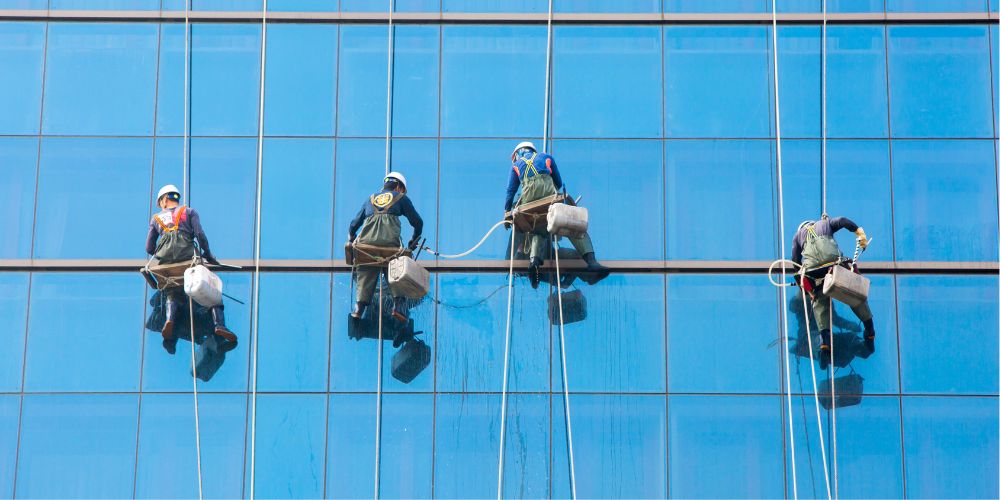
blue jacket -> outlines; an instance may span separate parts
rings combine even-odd
[[[817,235],[824,236],[831,236],[841,229],[846,229],[852,232],[858,231],[858,225],[846,217],[833,217],[816,221],[813,227]],[[807,239],[808,227],[798,230],[793,239],[792,261],[798,264],[802,264],[802,253]]]
[[[388,193],[396,197],[403,196],[400,200],[390,206],[387,211],[388,214],[397,216],[401,215],[405,217],[413,228],[413,235],[411,241],[419,238],[422,233],[423,222],[409,197],[394,191],[384,189],[374,194],[376,197],[382,194]],[[360,210],[350,224],[349,231],[349,238],[352,242],[356,237],[357,233],[365,221],[375,213],[375,208],[370,199],[367,199],[363,204]]]
[[[517,160],[513,162],[509,177],[506,194],[505,211],[511,210],[514,198],[521,183],[525,179],[531,177],[537,174],[546,174],[551,176],[557,190],[562,188],[563,183],[554,159],[551,155],[539,152],[518,156]]]

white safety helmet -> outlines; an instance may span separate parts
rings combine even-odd
[[[517,154],[516,153],[523,148],[529,148],[532,150],[538,152],[535,146],[532,142],[528,141],[523,141],[516,146],[512,152],[512,156]]]
[[[172,194],[176,194],[179,201],[180,195],[180,191],[175,185],[169,184],[162,187],[159,191],[157,195],[156,201],[159,202],[165,195]]]
[[[404,190],[408,190],[406,179],[404,175],[398,172],[390,172],[385,178],[383,182],[388,182],[391,178],[395,180],[402,184]]]
[[[799,225],[796,232],[800,231],[807,226],[815,223],[815,221],[810,220],[806,220],[802,222]]]

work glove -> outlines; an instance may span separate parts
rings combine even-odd
[[[857,241],[860,248],[865,249],[868,244],[868,240],[864,230],[862,227],[858,227],[858,229],[854,232],[857,236]]]
[[[204,258],[207,263],[214,265],[220,265],[220,263],[213,254],[209,254],[204,257]]]
[[[419,238],[417,237],[413,237],[409,242],[407,246],[410,251],[414,251],[418,248],[419,244]]]

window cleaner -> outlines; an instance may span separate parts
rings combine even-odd
[[[355,267],[358,283],[355,305],[351,313],[351,318],[360,319],[371,301],[380,274],[385,272],[386,265],[392,260],[412,253],[419,245],[423,222],[412,202],[406,195],[408,186],[405,177],[400,172],[390,172],[383,180],[383,189],[369,196],[349,226],[349,240],[346,246],[346,258],[349,264]],[[400,323],[408,322],[406,296],[394,292],[392,316]],[[406,247],[402,245],[400,216],[404,216],[413,228],[413,235]],[[403,273],[399,276],[407,276],[407,282],[420,282],[416,277],[418,264],[401,263],[411,274]],[[415,292],[415,287],[409,287],[408,291]]]
[[[555,203],[567,203],[567,196],[557,193],[564,185],[554,158],[548,154],[538,152],[533,143],[525,141],[517,144],[511,155],[512,167],[509,176],[504,210],[506,218],[511,220],[518,230],[527,234],[525,245],[530,258],[529,277],[533,288],[537,288],[540,281],[539,270],[549,245],[549,209]],[[592,241],[586,231],[586,213],[562,208],[556,209],[553,229],[567,231],[567,234],[576,234],[570,240],[587,264],[587,270],[595,275],[595,281],[602,279],[608,275],[609,269],[599,263],[596,259]],[[515,205],[514,199],[520,187],[521,196]]]
[[[155,258],[157,265],[153,266],[147,265],[142,272],[147,282],[163,291],[165,295],[165,312],[166,320],[162,329],[163,345],[170,354],[174,354],[177,340],[173,333],[179,305],[183,295],[181,275],[185,274],[189,268],[199,265],[202,259],[211,264],[221,265],[210,250],[208,239],[201,225],[199,215],[195,210],[180,204],[181,195],[176,186],[169,184],[161,188],[157,195],[157,203],[161,210],[150,222],[146,243],[146,252],[151,255],[150,264]],[[218,282],[218,301],[211,299],[216,294],[202,295],[209,292],[203,288],[209,278],[205,273],[215,275],[206,269],[197,272],[200,281],[198,295],[205,301],[215,303],[209,308],[215,327],[213,332],[228,341],[235,342],[238,337],[225,326],[224,307],[221,301],[221,281]]]

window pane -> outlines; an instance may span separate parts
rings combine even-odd
[[[579,392],[665,392],[664,279],[662,275],[613,275],[594,286],[584,286],[575,290],[566,289],[562,291],[567,356],[566,360],[570,391]],[[559,350],[559,313],[557,292],[553,289],[549,298],[553,348],[553,385],[557,391],[562,387],[561,358]],[[617,339],[612,342],[586,342],[579,340],[603,338]],[[575,322],[580,306],[585,317],[582,321]],[[563,271],[566,277],[574,276]]]
[[[903,391],[909,393],[953,393],[996,394],[998,390],[998,369],[995,354],[998,348],[998,282],[996,276],[902,276],[898,278],[899,285],[900,360]]]
[[[38,138],[26,138],[5,137],[0,139],[0,156],[3,160],[4,175],[0,183],[0,213],[5,214],[5,232],[7,236],[0,241],[0,258],[30,258],[35,204],[35,186],[37,168]]]
[[[982,0],[886,0],[886,8],[887,12],[983,12],[986,6]]]
[[[120,498],[131,496],[133,488],[137,423],[137,395],[119,394],[90,395],[29,395],[24,397],[20,449],[15,496],[29,498],[62,498],[97,497]],[[59,479],[53,480],[53,471],[58,471]]]
[[[263,498],[318,498],[323,495],[323,474],[327,396],[322,394],[269,394],[257,396],[256,459],[255,494]]]
[[[191,192],[188,197],[188,203],[199,212],[202,225],[209,239],[212,252],[220,259],[252,259],[254,243],[254,221],[256,190],[257,139],[213,138],[200,138],[191,140]]]
[[[331,241],[332,237],[334,154],[335,144],[333,139],[266,139],[264,144],[261,257],[271,259],[331,259]]]
[[[265,80],[265,132],[270,135],[334,136],[337,55],[338,27],[334,25],[312,24],[270,24],[268,28],[267,66]]]
[[[49,134],[152,135],[158,27],[153,24],[89,23],[51,23],[48,37],[43,132]]]
[[[545,85],[545,61],[547,32],[545,26],[514,26],[448,25],[443,28],[443,44],[441,76],[441,135],[451,137],[536,137],[542,134]]]
[[[160,0],[50,0],[50,9],[85,10],[160,10]]]
[[[21,398],[16,395],[2,395],[0,399],[0,494],[13,499],[13,482],[15,473],[14,466],[16,460]]]
[[[439,123],[438,119],[439,67],[440,26],[396,25],[394,37],[392,114],[392,132],[394,136],[425,137],[437,136]],[[397,11],[401,7],[396,1]]]
[[[392,341],[386,340],[382,342],[383,384],[383,391],[396,392],[430,392],[434,390],[435,377],[434,350],[437,344],[436,337],[436,307],[433,301],[437,295],[436,280],[439,275],[435,274],[430,277],[430,293],[424,300],[408,300],[409,314],[416,341],[411,341],[399,347],[394,347]],[[389,289],[384,292],[386,302],[384,308],[386,314],[390,314]]]
[[[998,253],[997,222],[996,160],[989,141],[894,141],[892,145],[894,170],[893,183],[895,211],[895,231],[897,260],[909,260],[994,261]]]
[[[782,400],[778,397],[744,396],[670,396],[669,400],[670,440],[670,496],[682,498],[723,498],[736,497],[777,498],[786,495],[782,485],[785,474],[782,465]]]
[[[442,0],[443,6],[443,12],[505,12],[528,13],[548,13],[547,0]]]
[[[376,394],[330,394],[329,399],[329,414],[326,477],[326,497],[331,498],[369,498],[374,496],[374,476],[376,413]],[[383,445],[383,451],[388,452],[392,449]]]
[[[327,374],[329,358],[329,332],[331,277],[325,273],[264,273],[261,277],[259,328],[260,332],[258,362],[258,391],[325,391],[327,386]]]
[[[378,366],[377,327],[368,327],[361,331],[374,337],[357,337],[358,330],[351,328],[349,314],[355,301],[356,283],[352,282],[351,273],[334,273],[333,278],[334,282],[332,304],[332,335],[330,357],[330,392],[375,392],[377,388]],[[376,287],[373,304],[377,306],[378,289]],[[387,298],[389,293],[387,285],[383,292]],[[389,358],[383,358],[383,363],[390,363]],[[386,338],[384,330],[382,338]]]
[[[780,335],[776,312],[776,290],[760,276],[670,275],[668,279],[668,350],[669,386],[671,392],[724,392],[773,393],[779,390],[778,358],[780,352],[772,345]],[[725,349],[716,348],[725,345]]]
[[[554,12],[602,13],[604,12],[617,13],[660,13],[660,0],[618,0],[610,2],[606,0],[554,0]]]
[[[892,261],[894,251],[891,200],[891,186],[889,168],[889,146],[887,141],[829,141],[827,147],[827,208],[831,216],[847,216],[864,227],[867,235],[878,240],[868,247],[862,257],[862,261]],[[849,254],[855,246],[856,236],[844,229],[836,234],[839,247]],[[786,204],[789,203],[790,192],[786,190]]]
[[[338,139],[337,144],[336,159],[334,225],[334,255],[339,258],[344,256],[343,245],[348,239],[349,227],[352,220],[359,212],[363,204],[368,202],[370,195],[379,192],[382,188],[385,175],[385,139]],[[411,236],[405,218],[401,221],[404,238]],[[430,186],[414,186],[421,191],[430,194]],[[425,220],[425,226],[430,222]]]
[[[341,29],[340,49],[338,122],[337,135],[343,137],[384,137],[386,130],[385,122],[387,93],[386,84],[388,31],[385,25],[344,25]]]
[[[340,0],[268,0],[268,12],[288,11],[295,12],[337,12]]]
[[[142,243],[148,224],[148,204],[152,143],[149,139],[67,138],[45,138],[42,142],[38,190],[36,231],[34,257],[43,259],[62,258],[122,258],[143,256]],[[85,208],[80,206],[80,196],[87,200]],[[90,223],[97,217],[101,223]]]
[[[757,26],[684,26],[665,28],[665,53],[666,137],[767,137],[771,134],[770,75],[770,37],[768,28]]]
[[[262,10],[262,0],[191,0],[191,9],[197,11],[256,11],[258,12]],[[163,10],[184,10],[185,0],[163,0]]]
[[[9,9],[46,9],[48,5],[48,0],[0,0],[0,6]]]
[[[666,141],[666,176],[667,258],[707,260],[722,259],[745,260],[770,260],[776,254],[774,237],[772,197],[765,194],[771,192],[773,143],[769,141]],[[691,238],[691,228],[714,228]],[[740,214],[741,223],[733,225],[733,214]]]
[[[743,13],[754,12],[759,13],[770,12],[770,0],[741,0],[737,1],[729,0],[663,0],[663,4],[664,12],[669,13]]]
[[[893,135],[897,137],[989,137],[993,135],[991,118],[986,116],[989,108],[985,103],[991,99],[987,89],[991,84],[988,33],[987,26],[893,26],[888,29],[889,37],[889,69],[891,82],[892,116]]]
[[[408,182],[406,195],[413,203],[416,210],[423,220],[422,236],[427,238],[429,246],[437,246],[438,164],[438,140],[394,139],[391,146],[391,170],[404,174]],[[370,187],[366,190],[352,193],[350,203],[358,203],[366,199],[366,195],[373,194],[380,186],[379,179],[372,176]],[[413,235],[412,229],[404,216],[401,220],[403,241],[405,245]],[[424,253],[424,259],[434,259],[433,255]],[[351,219],[357,213],[353,211],[345,215]],[[360,206],[351,206],[356,211]]]
[[[6,111],[0,115],[0,134],[37,134],[39,129],[39,115],[41,107],[42,70],[46,36],[46,27],[45,23],[25,22],[2,22],[0,26],[0,67],[6,68],[0,75],[0,108]],[[15,5],[6,8],[34,8],[29,5]]]
[[[780,76],[779,81],[780,86],[782,138],[817,137],[821,135],[821,114],[820,77],[822,60],[820,52],[822,43],[820,26],[783,26],[778,29],[778,45]]]
[[[908,495],[917,498],[994,498],[998,496],[998,441],[997,437],[998,409],[996,398],[903,397],[903,421]]]
[[[553,109],[553,134],[557,137],[662,137],[662,88],[661,29],[657,27],[586,26],[582,27],[555,27],[553,35]],[[524,117],[544,115],[544,104],[535,108],[525,105],[518,107]]]
[[[394,0],[394,12],[438,12],[440,9],[440,0]],[[346,12],[350,11],[369,12],[388,12],[388,3],[380,0],[341,0],[340,5],[340,10]]]
[[[384,394],[382,404],[382,427],[380,463],[380,497],[391,498],[427,498],[431,496],[433,434],[434,396],[430,394]]]
[[[0,343],[8,347],[0,358],[0,392],[19,392],[22,387],[22,372],[28,299],[28,289],[29,277],[28,273],[5,273],[0,274]],[[4,437],[0,436],[0,444]],[[4,471],[0,471],[1,478]],[[4,482],[0,480],[0,487]]]
[[[663,259],[663,209],[663,145],[661,141],[575,140],[559,140],[552,143],[554,156],[563,181],[571,196],[583,196],[582,205],[589,209],[589,232],[597,249],[596,255],[606,259]],[[628,174],[624,175],[622,170],[610,167],[609,162],[628,166]],[[628,242],[628,245],[615,245],[619,242]],[[569,246],[565,240],[562,246]]]
[[[198,495],[198,475],[195,441],[194,397],[190,394],[142,394],[136,478],[136,498],[192,498]],[[202,466],[202,482],[204,496],[210,498],[234,498],[242,496],[242,478],[244,466],[244,441],[247,416],[247,396],[239,394],[212,394],[200,393],[198,402]],[[265,449],[258,442],[258,453]],[[168,464],[169,473],[165,473],[164,464]]]
[[[257,136],[260,69],[260,24],[220,24],[195,24],[191,26],[190,79],[190,104],[191,135]],[[185,61],[183,25],[164,25],[159,74],[157,119],[159,135],[182,135],[184,125],[184,65]],[[195,10],[207,10],[197,6]]]
[[[869,12],[882,13],[884,10],[884,0],[825,0],[827,12],[834,13],[852,13]],[[778,0],[778,12],[814,12],[812,13],[822,12],[823,6],[823,0]],[[770,11],[769,6],[765,6],[764,11]]]

